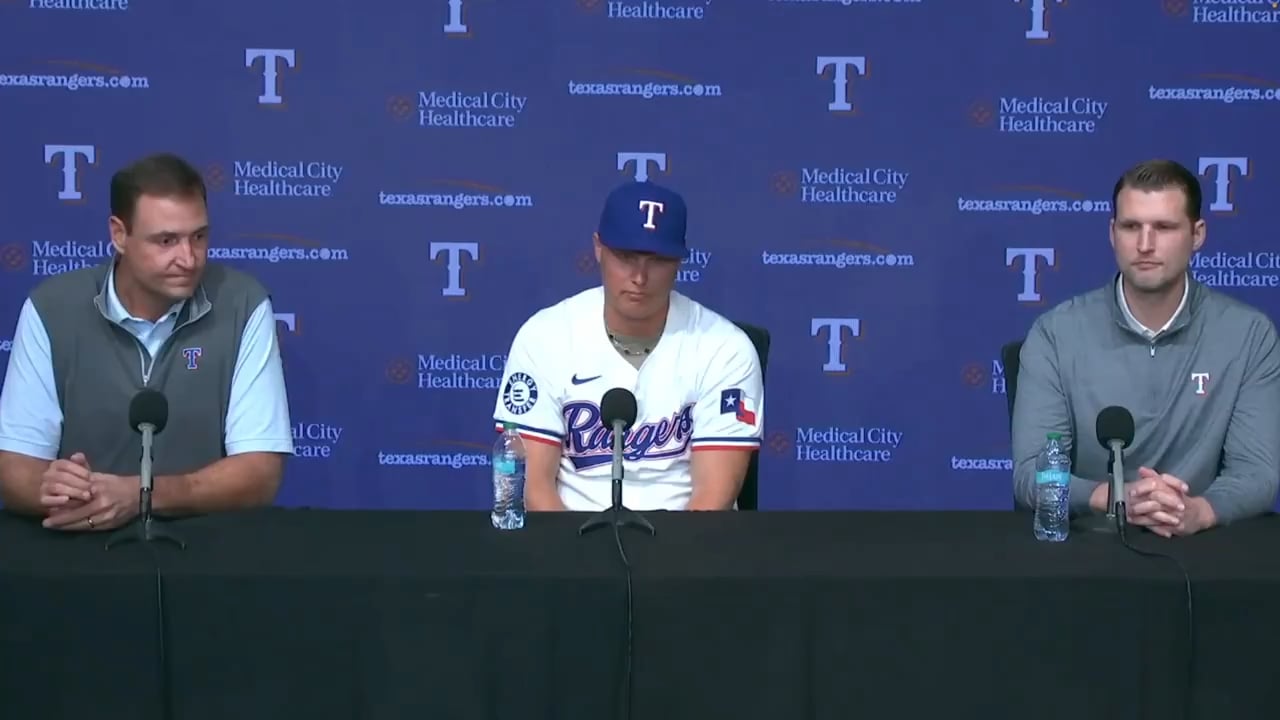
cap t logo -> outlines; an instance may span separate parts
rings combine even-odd
[[[661,202],[649,200],[643,200],[639,202],[639,209],[647,213],[647,220],[642,227],[651,230],[656,230],[655,219],[655,212],[661,213],[665,211],[665,205]]]

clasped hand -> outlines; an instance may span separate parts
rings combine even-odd
[[[46,512],[43,527],[60,530],[109,530],[124,525],[138,514],[138,484],[133,478],[92,471],[84,453],[76,453],[68,459],[55,460],[43,474],[40,486],[40,501]]]
[[[1189,486],[1180,479],[1167,473],[1159,473],[1147,467],[1141,467],[1138,472],[1138,479],[1126,486],[1126,513],[1128,523],[1146,527],[1153,533],[1166,537],[1194,534],[1207,526],[1206,503],[1202,498],[1189,497]]]

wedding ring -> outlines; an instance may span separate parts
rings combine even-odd
[[[93,529],[95,524],[93,519],[94,518],[90,517],[86,519],[91,530],[92,529]]]

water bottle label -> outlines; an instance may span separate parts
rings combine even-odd
[[[1070,474],[1062,470],[1045,470],[1037,472],[1036,479],[1037,484],[1069,485]]]
[[[517,464],[515,458],[499,458],[494,460],[494,468],[497,473],[505,475],[514,475],[517,471]]]

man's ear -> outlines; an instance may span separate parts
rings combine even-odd
[[[1192,249],[1193,253],[1198,252],[1205,242],[1207,235],[1207,225],[1204,219],[1200,219],[1193,225],[1193,242]]]
[[[125,247],[125,242],[128,234],[123,221],[119,218],[115,216],[109,216],[109,232],[113,248],[116,254],[121,254]]]

